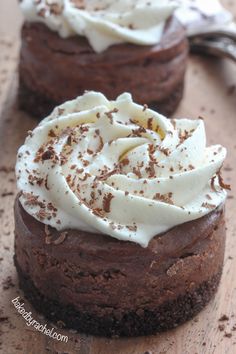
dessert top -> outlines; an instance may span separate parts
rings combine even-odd
[[[112,45],[122,43],[132,43],[140,45],[153,45],[160,42],[166,21],[172,14],[177,6],[172,0],[116,0],[51,0],[22,0],[21,5],[24,16],[27,21],[42,22],[52,30],[57,32],[63,37],[67,37],[75,35],[85,36],[88,40],[93,49],[97,52],[102,52]]]
[[[71,36],[77,35],[86,37],[94,51],[101,52],[113,45],[123,43],[132,43],[138,45],[153,45],[158,44],[161,40],[167,19],[174,14],[186,29],[189,36],[197,33],[205,27],[212,27],[232,22],[233,17],[229,12],[224,9],[218,0],[149,0],[79,0],[21,0],[21,7],[26,21],[43,23],[52,30],[58,32],[61,37],[65,38]]]
[[[16,171],[18,188],[21,193],[20,200],[24,209],[36,219],[59,230],[74,229],[109,235],[120,240],[136,242],[145,248],[153,237],[166,231],[177,225],[199,218],[209,213],[225,202],[227,185],[223,183],[220,171],[226,155],[226,149],[219,145],[207,147],[204,122],[202,119],[195,120],[183,119],[170,120],[150,109],[146,105],[142,106],[134,103],[129,93],[124,93],[114,101],[109,101],[102,93],[88,92],[84,95],[55,108],[51,115],[42,121],[34,131],[30,132],[23,146],[19,149],[16,166]]]

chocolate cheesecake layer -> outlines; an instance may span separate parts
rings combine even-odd
[[[202,309],[214,294],[220,279],[224,257],[225,231],[224,212],[222,207],[199,219],[178,226],[162,235],[154,237],[146,249],[134,243],[121,241],[108,236],[69,229],[66,234],[50,228],[50,235],[47,227],[26,213],[17,198],[15,205],[15,262],[19,275],[21,287],[34,306],[48,318],[53,321],[62,320],[66,327],[70,327],[86,333],[108,336],[129,336],[146,335],[174,327],[190,318]]]
[[[108,99],[114,99],[125,91],[131,92],[135,101],[141,104],[149,104],[151,108],[155,108],[161,113],[169,115],[175,110],[183,95],[184,77],[188,52],[188,44],[184,29],[175,18],[171,18],[167,23],[161,42],[155,46],[145,46],[129,44],[114,45],[102,53],[95,53],[89,44],[86,38],[76,36],[64,39],[41,23],[24,23],[22,30],[22,43],[19,68],[20,85],[19,90],[19,102],[21,107],[33,115],[41,118],[47,115],[57,105],[83,94],[84,90],[93,90],[104,93]]]

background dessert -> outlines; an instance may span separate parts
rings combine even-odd
[[[50,5],[44,1],[36,3],[32,0],[25,0],[20,3],[26,20],[22,29],[22,45],[20,57],[19,72],[20,79],[19,98],[20,106],[28,112],[41,118],[50,113],[54,106],[83,93],[86,90],[96,90],[102,92],[112,100],[126,90],[132,92],[135,100],[141,104],[145,103],[163,113],[169,115],[175,110],[183,95],[184,79],[188,49],[185,31],[177,19],[172,17],[175,7],[172,2],[165,0],[159,2],[133,1],[113,1],[93,2],[91,7],[91,2],[61,1],[55,1]]]
[[[232,15],[221,6],[218,0],[212,0],[210,6],[205,0],[182,0],[176,1],[174,6],[169,0],[163,0],[157,4],[152,1],[147,4],[145,1],[113,2],[114,1],[90,2],[59,0],[51,2],[24,0],[20,4],[26,19],[22,29],[22,44],[19,69],[20,79],[19,102],[21,107],[30,113],[40,118],[50,113],[54,106],[83,93],[85,89],[101,91],[112,100],[125,90],[132,92],[135,100],[142,104],[145,103],[163,113],[169,115],[174,112],[183,95],[184,79],[188,49],[184,31],[178,21],[184,26],[189,37],[195,35],[204,29],[224,25],[234,26],[232,22]],[[175,19],[170,16],[174,13]]]
[[[209,300],[216,290],[222,270],[225,238],[224,207],[227,185],[223,183],[220,171],[227,152],[221,145],[207,147],[203,120],[192,121],[185,119],[171,121],[144,106],[136,105],[129,94],[123,94],[115,101],[109,101],[101,94],[90,92],[57,108],[28,137],[24,145],[19,149],[16,171],[20,196],[16,199],[15,210],[16,230],[15,263],[19,273],[21,286],[32,303],[50,319],[60,319],[67,325],[89,333],[104,335],[123,335],[128,336],[149,334],[175,326],[196,314]]]

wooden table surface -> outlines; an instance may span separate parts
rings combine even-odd
[[[25,310],[33,312],[34,318],[43,324],[47,322],[39,314],[35,313],[18,288],[18,283],[13,261],[14,223],[12,211],[15,193],[14,165],[17,148],[22,144],[27,131],[31,129],[36,125],[36,121],[24,113],[18,110],[16,97],[17,89],[17,68],[19,45],[19,32],[21,17],[17,4],[17,0],[0,0],[0,178],[0,290],[0,353],[9,354],[42,354],[53,353],[66,354],[143,354],[147,352],[151,354],[231,354],[236,353],[236,241],[236,218],[235,191],[236,171],[235,167],[236,153],[236,65],[226,60],[219,60],[210,58],[190,57],[186,83],[186,91],[184,100],[175,116],[196,118],[202,115],[205,119],[209,144],[220,143],[228,148],[228,156],[224,169],[225,182],[232,184],[232,190],[229,194],[227,202],[227,243],[223,277],[218,291],[215,297],[201,313],[191,321],[174,330],[159,335],[130,339],[109,339],[90,337],[69,331],[56,330],[70,337],[68,343],[62,343],[52,339],[27,326],[24,320],[16,311],[10,300],[20,295],[25,304]],[[236,5],[234,1],[224,1],[225,5],[236,14]],[[222,322],[218,320],[225,314],[229,319]]]

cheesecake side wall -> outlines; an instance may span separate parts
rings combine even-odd
[[[221,272],[223,264],[225,241],[225,226],[223,210],[219,210],[206,217],[190,223],[184,224],[173,229],[161,236],[156,236],[145,249],[134,243],[118,241],[107,236],[93,235],[78,231],[70,231],[66,240],[61,245],[45,245],[45,239],[44,226],[26,213],[17,200],[15,207],[16,228],[15,251],[17,262],[23,273],[31,279],[37,289],[46,296],[63,304],[73,305],[78,310],[87,310],[98,314],[112,312],[114,308],[121,313],[125,313],[127,310],[152,309],[162,305],[166,300],[171,301],[188,292],[192,292],[202,284]]]
[[[141,104],[147,103],[163,113],[170,114],[176,107],[182,97],[188,53],[188,43],[184,31],[176,20],[172,20],[160,44],[155,46],[138,46],[130,44],[114,45],[104,52],[98,54],[93,51],[86,39],[78,36],[65,39],[59,37],[57,33],[51,31],[45,25],[37,23],[24,23],[22,30],[22,44],[20,56],[19,73],[20,82],[19,93],[20,105],[27,110],[27,104],[32,114],[37,115],[37,103],[36,98],[43,108],[39,114],[44,114],[55,106],[83,94],[85,90],[93,90],[104,93],[109,99],[114,99],[125,91],[131,92],[135,101]]]

